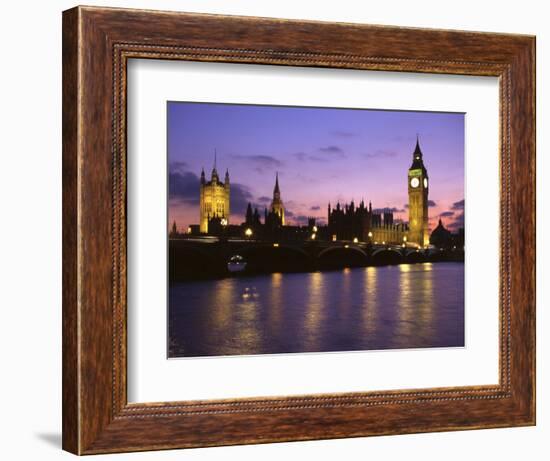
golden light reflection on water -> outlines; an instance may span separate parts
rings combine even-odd
[[[353,288],[352,285],[353,281],[352,274],[352,269],[346,266],[343,270],[342,284],[340,290],[340,296],[341,316],[347,316],[352,306],[352,294],[351,292]]]
[[[396,332],[398,336],[406,336],[410,335],[414,326],[413,320],[414,310],[412,297],[413,293],[411,265],[402,264],[398,266],[399,270],[398,287],[399,287],[398,310],[397,314],[398,316],[397,330]]]
[[[236,277],[214,281],[208,285],[201,281],[173,287],[177,292],[172,294],[171,305],[170,347],[174,354],[182,356],[221,355],[405,348],[410,347],[435,347],[463,345],[463,265],[423,264],[348,269],[336,271],[290,274],[276,273],[260,277]]]
[[[422,324],[421,334],[428,335],[432,333],[434,328],[433,322],[434,322],[435,301],[435,297],[433,279],[431,272],[432,272],[432,263],[426,263],[422,265],[424,273],[421,282],[422,297],[423,301],[420,307],[420,314],[422,321],[421,326]]]
[[[398,311],[398,327],[396,333],[398,337],[410,337],[413,333],[419,337],[425,337],[429,336],[434,327],[432,324],[433,320],[434,298],[433,287],[433,283],[431,275],[432,267],[431,263],[411,265],[400,265]]]
[[[282,282],[283,278],[283,274],[279,272],[278,272],[271,274],[271,282],[273,289],[277,289],[281,287]]]
[[[269,322],[275,334],[279,333],[282,320],[283,293],[283,274],[279,272],[271,274],[271,283],[270,298],[268,314]]]
[[[263,303],[257,290],[252,282],[241,288],[238,301],[236,306],[237,310],[235,313],[238,327],[235,342],[241,348],[245,347],[255,350],[261,350],[261,343],[262,339],[258,327],[258,313]]]
[[[374,267],[367,267],[364,271],[364,304],[361,313],[365,330],[365,334],[372,334],[376,328],[379,307],[378,304],[377,288],[378,278],[378,270]]]
[[[305,338],[309,348],[316,348],[319,344],[321,326],[324,320],[324,316],[323,307],[326,303],[323,294],[323,282],[324,278],[322,272],[311,272],[307,279],[308,301],[307,306],[303,306],[306,309],[304,322]]]
[[[213,314],[211,324],[211,328],[216,329],[224,329],[232,322],[232,307],[234,303],[235,291],[235,285],[233,279],[226,279],[220,281],[217,287],[216,293],[213,293],[213,299],[212,303],[213,307]]]

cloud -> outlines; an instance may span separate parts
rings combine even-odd
[[[405,209],[399,209],[396,207],[386,207],[388,208],[383,208],[373,209],[373,213],[381,214],[385,212],[400,213],[406,212],[405,211]]]
[[[240,215],[244,215],[248,204],[253,202],[253,195],[251,192],[249,187],[245,185],[237,183],[232,183],[230,187],[230,197],[231,215],[236,214]]]
[[[451,207],[451,210],[464,210],[465,204],[465,200],[463,199],[461,200],[456,202],[455,201]]]
[[[436,202],[432,200],[428,200],[428,207],[436,207],[437,205],[437,203]],[[404,208],[407,209],[409,208],[409,204],[405,203],[407,204],[404,204]]]
[[[272,170],[283,166],[283,162],[272,156],[268,155],[252,155],[230,154],[230,156],[233,160],[246,162],[259,173],[263,173],[267,170]]]
[[[270,204],[272,200],[272,198],[267,196],[262,196],[257,199],[257,201],[258,203],[263,204]]]
[[[315,216],[312,216],[303,214],[299,214],[288,209],[288,208],[286,209],[285,210],[285,216],[291,220],[295,225],[307,225],[308,223],[308,219]]]
[[[331,146],[319,147],[319,152],[325,156],[342,158],[346,156],[343,149],[341,147],[333,145],[329,145]],[[318,157],[311,157],[312,160],[318,160],[319,162],[320,158]]]
[[[169,181],[169,199],[174,200],[181,201],[187,204],[194,205],[199,205],[200,192],[199,185],[200,187],[199,177],[194,173],[187,171],[183,171],[178,167],[174,170],[170,164]]]
[[[397,156],[397,152],[393,150],[379,149],[378,150],[364,154],[363,155],[364,157],[369,159],[378,158],[389,158]]]
[[[347,138],[354,137],[358,136],[358,133],[350,131],[340,130],[336,130],[331,132],[332,135],[338,137],[343,138]]]
[[[308,222],[309,216],[303,215],[293,216],[293,221],[298,225],[304,225],[308,224]]]
[[[329,158],[324,157],[312,156],[314,155],[310,156],[309,155],[308,159],[315,162],[320,162],[324,163],[329,161]]]
[[[297,152],[293,154],[292,155],[300,161],[304,161],[307,160],[308,156],[305,152]]]
[[[292,154],[299,162],[310,161],[324,163],[328,162],[336,158],[342,158],[346,157],[345,153],[340,147],[333,145],[328,145],[330,146],[320,147],[318,150],[319,154],[314,154],[303,152],[297,152]]]
[[[322,208],[320,206],[314,205],[316,206],[311,206],[310,209],[310,211],[318,211]]]
[[[451,217],[455,215],[454,211],[447,211],[440,213],[439,217]]]
[[[448,224],[447,228],[452,231],[457,231],[461,228],[464,228],[465,217],[464,216],[464,212],[458,213],[460,214],[455,215],[455,219],[451,222]]]
[[[319,147],[319,151],[324,153],[325,154],[331,154],[342,155],[344,152],[341,147],[336,146],[332,145],[333,146]]]
[[[186,162],[180,161],[174,161],[176,162],[171,162],[169,166],[169,171],[172,172],[176,172],[183,173],[187,171],[188,169],[188,165]]]

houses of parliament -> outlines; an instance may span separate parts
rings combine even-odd
[[[327,225],[316,225],[315,218],[309,218],[307,226],[297,226],[287,225],[285,217],[285,208],[282,198],[278,175],[276,175],[271,204],[263,210],[263,223],[259,211],[249,203],[247,209],[244,222],[237,225],[230,223],[230,178],[227,169],[223,182],[219,177],[215,160],[210,179],[207,182],[203,168],[200,178],[200,225],[190,227],[189,232],[214,235],[241,236],[269,239],[313,239],[337,241],[338,240],[375,243],[400,244],[406,243],[422,247],[429,245],[428,208],[429,176],[423,161],[423,154],[417,137],[416,145],[412,155],[412,162],[407,175],[409,223],[395,222],[392,210],[373,210],[371,202],[367,206],[363,200],[358,205],[352,201],[348,204],[327,205]]]

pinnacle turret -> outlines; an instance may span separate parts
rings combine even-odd
[[[274,189],[274,194],[280,194],[280,192],[278,180],[278,172],[276,172],[276,181]]]
[[[217,152],[215,148],[215,150],[214,162],[210,180],[218,182],[219,178],[217,170]]]
[[[413,154],[413,159],[412,164],[410,168],[410,170],[414,170],[418,169],[422,170],[423,174],[426,176],[427,174],[426,169],[423,162],[423,154],[420,147],[418,133],[417,135],[416,145]]]

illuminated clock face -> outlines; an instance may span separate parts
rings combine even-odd
[[[427,188],[428,186],[428,179],[426,178],[424,178],[423,185],[424,183],[424,188]]]
[[[419,186],[420,182],[418,178],[415,177],[411,179],[410,184],[412,188],[417,188]]]

